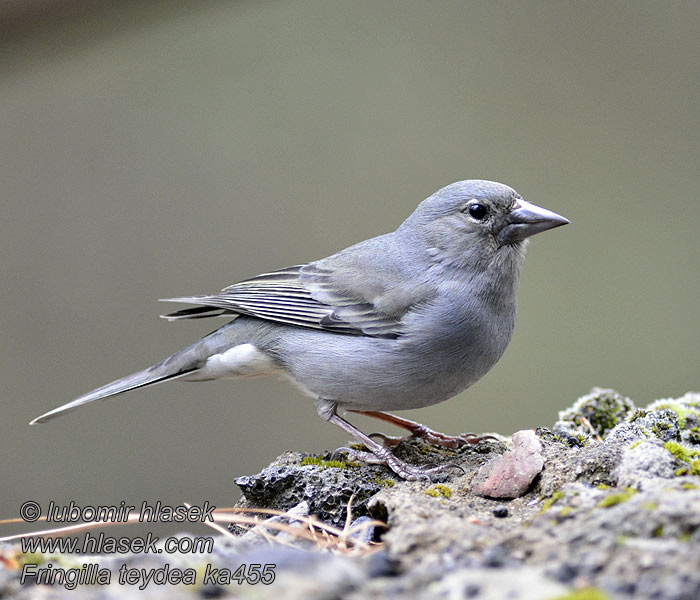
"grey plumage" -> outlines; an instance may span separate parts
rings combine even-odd
[[[318,414],[360,439],[373,454],[361,458],[384,462],[401,475],[412,479],[431,472],[403,463],[336,414],[337,407],[361,411],[380,411],[422,407],[446,400],[477,381],[499,360],[512,335],[516,309],[516,295],[526,242],[530,235],[568,223],[563,217],[525,202],[513,189],[495,182],[472,180],[453,183],[427,198],[397,230],[356,244],[324,259],[260,275],[227,287],[217,294],[167,299],[197,305],[163,316],[171,320],[229,315],[232,321],[195,343],[154,366],[96,390],[33,421],[44,422],[93,401],[170,379],[200,380],[278,374],[284,376],[317,401]]]

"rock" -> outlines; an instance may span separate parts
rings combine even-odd
[[[287,511],[303,502],[307,503],[309,512],[318,516],[321,521],[341,526],[345,521],[348,502],[353,498],[353,515],[358,516],[367,515],[367,500],[385,487],[396,484],[393,474],[380,467],[347,463],[342,461],[331,461],[329,455],[319,458],[299,453],[289,452],[281,456],[274,463],[257,475],[238,477],[235,482],[244,494],[243,502],[238,505],[242,507],[271,508]]]
[[[669,451],[664,448],[664,444],[659,440],[645,440],[624,452],[618,465],[611,475],[619,487],[641,489],[650,484],[653,479],[660,478],[664,480],[674,478],[677,467],[675,458]]]
[[[527,490],[536,476],[540,473],[544,465],[544,460],[541,453],[541,445],[533,429],[516,432],[512,437],[513,448],[501,456],[492,460],[480,468],[477,474],[472,481],[472,493],[480,496],[492,498],[517,498],[523,495]]]
[[[143,591],[126,586],[82,586],[70,591],[61,586],[19,586],[18,571],[23,557],[12,544],[0,544],[0,595],[14,600],[112,598],[137,597],[141,600],[204,597],[347,599],[442,598],[513,599],[578,598],[636,600],[695,600],[700,597],[700,394],[661,400],[641,409],[613,390],[596,389],[563,412],[553,429],[516,432],[512,439],[490,439],[456,450],[437,448],[409,437],[394,449],[401,458],[417,464],[459,464],[465,472],[451,471],[435,482],[404,482],[382,466],[361,466],[295,453],[285,453],[261,473],[236,479],[244,494],[239,506],[283,510],[285,516],[262,516],[256,533],[216,537],[213,551],[207,555],[167,554],[93,557],[114,572],[124,563],[134,568],[195,568],[200,575],[206,566],[235,569],[242,564],[275,564],[275,581],[270,585],[149,586]],[[300,538],[307,527],[306,514],[343,530],[351,496],[353,532],[346,529],[334,553],[321,551],[328,538],[319,533],[316,541]],[[30,558],[50,560],[57,565],[77,566],[86,559],[81,554]],[[374,526],[370,518],[383,520],[387,528]],[[281,523],[287,531],[278,534],[273,526]]]
[[[635,408],[633,402],[628,398],[624,397],[612,389],[598,388],[593,388],[590,394],[582,397],[571,407],[559,413],[559,420],[554,427],[555,432],[565,432],[572,435],[580,435],[587,437],[593,434],[603,436],[626,418]]]
[[[563,585],[547,577],[539,568],[505,568],[498,571],[498,576],[494,578],[494,571],[485,569],[460,569],[448,574],[431,589],[431,597],[440,598],[477,598],[481,600],[541,600],[545,598],[555,598],[568,595],[568,589]]]

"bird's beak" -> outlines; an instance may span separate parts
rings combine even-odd
[[[564,225],[569,224],[569,220],[556,213],[519,199],[509,214],[507,224],[498,232],[497,236],[501,245],[523,240],[538,233]]]

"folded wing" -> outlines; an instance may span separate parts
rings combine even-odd
[[[328,258],[303,265],[297,265],[251,278],[227,287],[217,294],[164,299],[164,301],[199,305],[162,316],[167,319],[172,320],[236,315],[246,315],[290,325],[347,334],[397,339],[403,331],[402,320],[406,313],[430,298],[430,290],[390,266],[391,262],[385,255],[382,260],[367,248],[355,248],[354,252],[344,251]]]

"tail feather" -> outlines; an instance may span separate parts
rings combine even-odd
[[[162,361],[146,369],[116,380],[92,391],[64,405],[50,411],[33,420],[30,424],[43,423],[73,411],[89,403],[118,395],[131,390],[180,378],[193,374],[206,364],[209,357],[242,342],[233,321]]]
[[[233,317],[229,312],[228,315],[224,309],[208,306],[197,306],[197,307],[182,309],[171,313],[160,315],[161,317],[170,321],[174,321],[184,319],[190,319],[207,318],[217,316]]]
[[[179,378],[191,373],[197,368],[173,373],[164,373],[155,366],[114,381],[90,392],[66,404],[52,410],[31,421],[30,425],[47,422],[55,418],[76,410],[86,404],[111,397],[139,388]]]

